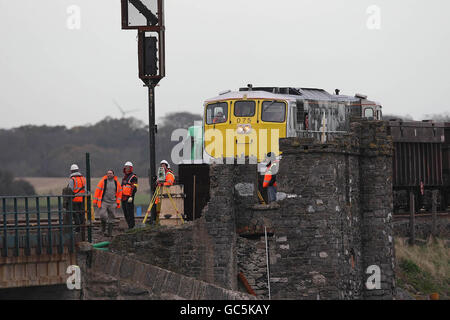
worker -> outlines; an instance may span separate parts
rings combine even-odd
[[[266,157],[265,161],[267,161],[265,174],[263,184],[263,188],[267,188],[268,202],[269,203],[276,201],[277,189],[277,185],[276,178],[278,170],[278,165],[279,161],[275,157],[274,153],[270,152],[266,155]]]
[[[222,123],[226,121],[225,115],[221,112],[218,112],[214,119],[213,120],[213,124],[220,123]]]
[[[82,230],[81,226],[85,224],[84,205],[86,182],[86,178],[79,172],[79,168],[77,164],[73,164],[70,168],[71,176],[68,184],[68,188],[72,191],[75,196],[72,200],[72,210],[74,222],[76,227],[75,231],[78,232],[82,231],[81,236],[83,242],[85,239],[84,227]]]
[[[162,187],[164,186],[168,187],[174,185],[175,179],[175,177],[172,170],[170,169],[170,165],[166,160],[162,160],[160,163],[160,168],[164,168],[165,174],[165,181],[163,182],[158,182],[158,186]],[[161,209],[161,203],[159,195],[155,200],[156,210],[156,216],[159,216]]]
[[[170,168],[170,164],[165,160],[162,160],[160,163],[160,167],[164,168],[165,172],[165,176],[166,178],[164,183],[160,183],[160,185],[169,186],[170,186],[174,185],[175,179],[174,173],[173,172]]]
[[[95,191],[93,203],[100,209],[99,214],[101,222],[101,227],[103,235],[110,237],[112,236],[112,232],[113,224],[115,216],[115,211],[121,207],[122,193],[122,188],[120,183],[118,179],[115,175],[113,170],[108,170],[106,174],[99,182]],[[108,232],[106,234],[106,228],[108,228]]]
[[[137,191],[138,183],[138,179],[136,175],[133,171],[133,164],[129,161],[127,161],[124,166],[123,172],[124,176],[122,180],[122,209],[129,229],[133,229],[135,225],[134,207],[134,203],[135,195]]]

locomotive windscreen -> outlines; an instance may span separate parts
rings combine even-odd
[[[265,101],[262,105],[262,113],[261,117],[262,121],[267,122],[276,122],[281,123],[285,121],[286,109],[286,105],[284,102],[270,101]]]

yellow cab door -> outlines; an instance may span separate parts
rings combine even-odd
[[[287,112],[288,104],[285,100],[259,100],[260,105],[258,117],[258,162],[263,161],[267,152],[274,152],[277,156],[280,154],[279,149],[279,139],[287,137],[286,136]]]
[[[258,147],[257,130],[258,108],[259,100],[250,99],[231,100],[230,127],[227,133],[227,157],[232,153],[234,158],[245,157],[257,157],[257,145]]]
[[[229,126],[230,113],[229,110],[229,101],[220,101],[216,102],[212,102],[206,105],[205,108],[204,120],[205,126],[204,138],[205,150],[211,157],[216,158],[223,158],[225,154],[224,152],[225,148],[226,138],[226,130]]]

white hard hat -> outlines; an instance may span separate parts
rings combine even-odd
[[[165,160],[163,160],[159,163],[162,164],[166,164],[168,168],[170,168],[170,164]]]
[[[71,165],[70,170],[72,171],[79,170],[79,168],[76,164],[72,164],[74,165]]]
[[[133,167],[133,164],[129,161],[125,163],[124,167],[128,166]]]

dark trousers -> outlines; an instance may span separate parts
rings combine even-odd
[[[130,229],[134,228],[135,224],[134,206],[134,202],[130,203],[127,202],[129,201],[122,201],[122,207],[125,218],[129,228]]]
[[[83,224],[84,224],[85,220],[84,209],[84,205],[83,203],[73,202],[72,208],[73,212],[74,225],[75,225],[78,227]]]
[[[268,200],[268,204],[269,203],[276,201],[277,190],[276,187],[272,186],[268,186],[270,187],[267,187]]]
[[[81,231],[82,242],[83,241],[85,240],[85,228],[81,226],[85,224],[85,218],[84,203],[78,202],[73,202],[72,205],[72,212],[74,223],[76,233]]]

